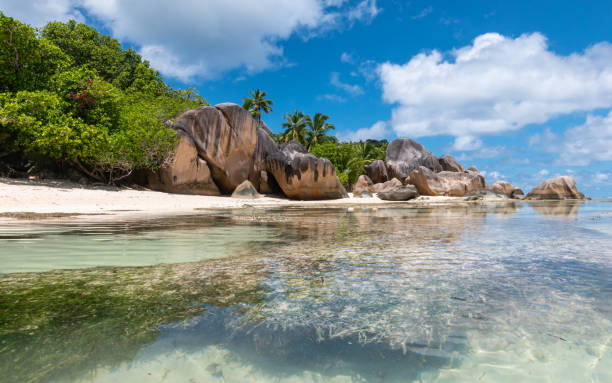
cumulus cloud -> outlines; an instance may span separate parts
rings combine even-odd
[[[325,94],[317,96],[317,100],[321,101],[323,100],[332,102],[343,103],[347,101],[346,98],[336,94]]]
[[[482,142],[479,138],[472,136],[458,136],[455,140],[452,146],[452,150],[463,151],[472,151],[478,149],[482,147]]]
[[[459,136],[495,134],[519,129],[530,123],[543,123],[554,117],[574,112],[612,107],[612,45],[605,42],[594,45],[582,52],[564,56],[558,55],[548,49],[546,38],[539,33],[525,34],[513,39],[494,33],[479,35],[472,44],[452,51],[446,57],[439,51],[418,54],[405,64],[384,63],[378,66],[378,75],[382,84],[384,101],[398,105],[392,111],[391,125],[397,134],[417,137],[444,134]]]
[[[345,52],[344,51],[341,55],[341,59],[340,57],[341,62],[350,64],[354,64],[355,61],[353,55],[349,53]]]
[[[586,122],[582,125],[566,130],[563,136],[563,140],[560,146],[560,151],[559,162],[563,164],[568,164],[576,166],[584,165],[588,165],[592,162],[601,161],[612,161],[612,111],[606,116],[595,116],[591,115],[587,116]]]
[[[60,21],[66,21],[73,19],[80,21],[85,20],[80,11],[76,7],[79,3],[75,0],[35,0],[31,1],[15,0],[1,0],[0,9],[6,16],[10,16],[35,27],[43,27],[47,22],[55,20]]]
[[[359,95],[364,93],[362,88],[358,85],[351,84],[345,83],[340,80],[340,74],[336,72],[332,72],[330,76],[330,84],[337,88],[338,88],[352,95]]]
[[[412,16],[413,21],[414,20],[421,19],[433,12],[433,7],[429,6],[429,7],[424,8],[419,14]]]
[[[284,64],[282,42],[295,34],[306,36],[361,21],[368,22],[379,13],[375,0],[263,0],[255,2],[247,0],[225,1],[203,0],[177,0],[170,7],[166,2],[139,0],[36,0],[34,5],[30,1],[3,0],[2,10],[7,14],[38,26],[52,20],[81,19],[79,9],[96,18],[112,31],[112,35],[121,41],[135,45],[141,54],[166,75],[187,81],[194,77],[212,78],[232,69],[245,69],[250,74]]]
[[[384,139],[388,133],[387,123],[383,121],[379,121],[368,128],[361,128],[355,131],[348,131],[338,132],[337,137],[342,141],[359,141],[369,139]]]

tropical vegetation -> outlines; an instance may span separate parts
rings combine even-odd
[[[117,40],[100,33],[90,26],[72,21],[66,23],[51,22],[39,31],[0,12],[0,159],[10,159],[14,163],[38,164],[51,162],[57,166],[76,168],[91,178],[109,183],[118,181],[141,169],[156,169],[173,152],[176,140],[175,133],[164,125],[166,120],[185,110],[206,104],[205,100],[192,90],[176,90],[166,84],[159,72],[155,70],[132,49],[123,49]]]

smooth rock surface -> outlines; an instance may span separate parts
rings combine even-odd
[[[236,104],[225,103],[214,106],[201,107],[181,114],[171,125],[175,130],[183,132],[194,141],[199,155],[208,163],[211,170],[212,177],[221,191],[225,193],[231,193],[239,184],[248,179],[253,170],[255,148],[257,143],[257,123],[248,112]]]
[[[237,198],[259,198],[260,195],[250,181],[246,180],[239,185],[238,185],[230,197]]]
[[[199,157],[197,149],[191,138],[183,133],[179,133],[179,140],[174,155],[168,164],[164,165],[156,172],[152,172],[148,174],[148,181],[150,189],[172,193],[206,195],[220,195],[220,191],[212,178],[210,170],[205,160]]]
[[[279,151],[270,155],[266,160],[268,172],[273,175],[285,195],[290,198],[304,200],[348,198],[348,195],[337,176],[333,165],[328,159],[318,158],[307,152],[298,142],[291,141],[282,145]]]
[[[452,155],[446,154],[438,158],[438,161],[443,171],[462,172],[466,171],[465,170],[456,160]]]
[[[402,182],[396,178],[395,178],[383,183],[377,183],[373,185],[372,184],[372,188],[373,192],[378,193],[387,192],[392,190],[400,186],[402,186]]]
[[[397,201],[404,201],[416,198],[419,194],[416,187],[413,185],[404,185],[396,188],[390,191],[380,193],[376,196],[382,200]]]
[[[353,187],[352,191],[354,195],[360,194],[364,192],[370,192],[370,194],[373,190],[373,183],[371,179],[366,175],[360,175],[357,181]]]
[[[381,160],[375,160],[369,165],[365,166],[366,173],[373,183],[383,183],[388,181],[388,177],[385,163]]]
[[[421,165],[418,170],[413,171],[410,176],[409,183],[416,186],[421,195],[440,196],[464,196],[470,192],[486,188],[486,183],[484,178],[480,173],[472,172],[463,173],[444,171],[436,173]]]
[[[495,193],[504,195],[511,198],[520,199],[524,194],[522,190],[509,183],[510,182],[498,180],[492,185],[488,188]]]
[[[583,199],[585,198],[583,194],[577,190],[574,178],[570,176],[561,176],[559,177],[549,179],[536,186],[532,191],[527,194],[526,199],[539,199],[537,200],[546,199],[560,200],[569,199]]]
[[[283,194],[277,182],[267,171],[267,166],[266,159],[272,154],[279,152],[279,148],[274,140],[268,132],[270,130],[261,121],[260,124],[256,131],[257,133],[257,139],[253,159],[253,166],[249,174],[248,178],[258,191],[265,194]]]
[[[403,138],[397,138],[388,145],[386,153],[386,161],[387,173],[389,178],[397,178],[403,180],[410,176],[411,172],[423,166],[433,171],[438,172],[442,170],[437,158],[422,145],[414,140]]]

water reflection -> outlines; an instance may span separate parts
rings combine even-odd
[[[532,209],[538,213],[545,216],[577,216],[580,208],[584,202],[582,201],[556,201],[551,203],[543,203],[533,202],[529,204]]]
[[[94,229],[125,235],[128,241],[144,235],[181,236],[180,247],[190,242],[211,253],[203,228],[227,227],[224,243],[237,243],[230,256],[190,262],[138,267],[107,267],[0,275],[0,370],[12,373],[0,376],[0,381],[67,382],[168,381],[293,382],[520,381],[552,379],[558,381],[610,381],[612,368],[612,254],[608,246],[612,237],[612,214],[593,222],[593,211],[611,210],[609,206],[598,205],[570,220],[544,220],[518,202],[494,204],[469,203],[459,206],[404,208],[313,209],[238,210],[195,217],[155,221],[129,224],[139,228],[127,234],[118,226]],[[239,233],[258,233],[243,241]],[[63,228],[48,226],[57,235]],[[179,227],[186,220],[192,228]],[[65,230],[91,230],[71,227]]]

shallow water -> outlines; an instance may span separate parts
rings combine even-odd
[[[612,203],[520,203],[505,203],[431,207],[284,209],[250,209],[208,213],[195,216],[116,222],[112,224],[60,222],[0,225],[0,382],[557,382],[612,382]]]

